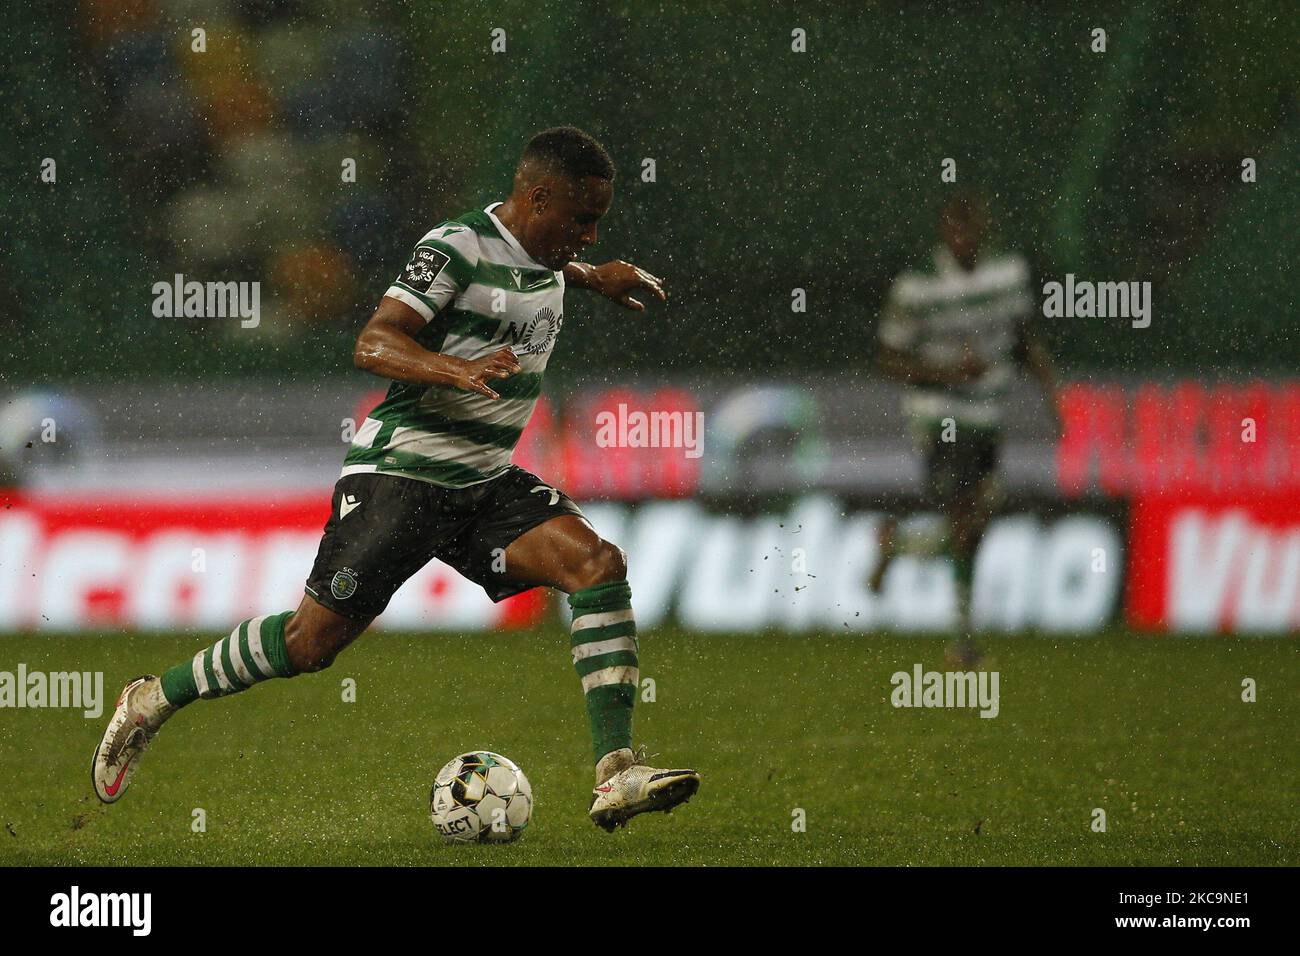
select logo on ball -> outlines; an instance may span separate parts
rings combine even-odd
[[[519,838],[531,820],[533,805],[531,786],[521,769],[507,758],[493,752],[477,751],[463,754],[444,765],[436,777],[430,795],[430,813],[435,829],[449,843],[509,843]]]

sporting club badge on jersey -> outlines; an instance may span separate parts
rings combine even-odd
[[[450,261],[450,257],[441,251],[426,247],[416,248],[399,281],[418,292],[427,294],[438,276]]]
[[[355,594],[358,586],[356,572],[349,568],[343,568],[335,573],[331,582],[331,592],[336,600],[345,600]]]

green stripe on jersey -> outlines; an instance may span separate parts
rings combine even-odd
[[[474,277],[475,282],[489,287],[504,289],[515,292],[535,292],[559,286],[555,274],[551,270],[519,268],[483,261],[480,265]]]
[[[427,434],[466,439],[478,445],[487,445],[510,449],[514,447],[518,440],[523,429],[506,424],[496,424],[472,420],[462,420],[446,417],[433,412],[420,414],[420,431]]]

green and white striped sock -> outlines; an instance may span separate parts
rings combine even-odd
[[[200,698],[208,699],[236,693],[270,678],[294,676],[295,672],[288,660],[284,639],[285,622],[295,612],[290,611],[279,614],[259,617],[241,623],[231,634],[212,646],[201,651],[190,661],[170,668],[160,677],[163,694],[169,704],[178,708]]]
[[[582,682],[592,735],[595,761],[616,750],[631,747],[632,716],[639,679],[636,628],[630,599],[632,591],[625,580],[579,590],[568,597],[572,609],[571,646],[574,664]]]

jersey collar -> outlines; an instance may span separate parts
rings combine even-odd
[[[483,210],[492,222],[507,245],[521,257],[529,267],[549,271],[545,265],[537,262],[530,256],[514,236],[491,211],[503,204],[499,201],[486,206]]]

